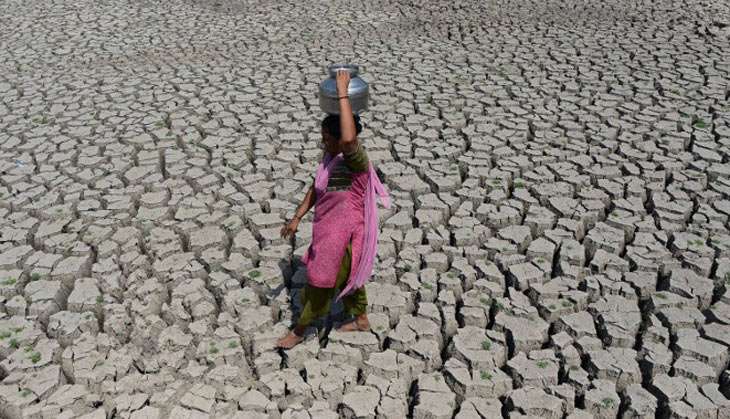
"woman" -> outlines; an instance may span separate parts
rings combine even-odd
[[[308,282],[300,295],[303,307],[302,312],[295,327],[277,342],[277,346],[286,349],[292,348],[304,340],[304,331],[314,320],[329,313],[332,298],[338,290],[337,300],[342,298],[345,311],[355,319],[339,327],[339,331],[368,331],[367,300],[364,284],[370,276],[377,247],[378,223],[376,201],[378,196],[382,198],[385,206],[389,206],[388,197],[373,168],[363,147],[359,144],[357,136],[362,130],[358,116],[354,115],[347,94],[350,78],[349,72],[340,69],[336,76],[337,91],[340,115],[328,115],[322,122],[322,136],[325,153],[317,171],[314,184],[308,191],[291,221],[282,228],[281,235],[286,238],[290,237],[296,232],[299,222],[311,207],[315,206],[312,236],[312,242],[302,260],[307,267]]]

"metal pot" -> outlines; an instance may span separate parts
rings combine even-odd
[[[351,79],[348,88],[348,94],[352,109],[354,113],[359,113],[367,109],[369,96],[369,86],[363,79],[358,76],[359,68],[357,65],[347,64],[334,64],[327,67],[329,78],[322,81],[319,86],[319,101],[322,111],[329,114],[339,114],[339,104],[336,86],[336,74],[338,70],[343,69],[349,71]]]

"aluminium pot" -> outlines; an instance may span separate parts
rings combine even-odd
[[[358,76],[359,72],[359,66],[350,64],[332,64],[327,69],[329,77],[322,81],[319,86],[319,101],[321,110],[328,114],[339,114],[339,104],[336,86],[336,74],[339,69],[344,69],[349,71],[351,79],[348,88],[348,95],[353,112],[357,114],[367,109],[369,96],[369,87],[367,82]]]

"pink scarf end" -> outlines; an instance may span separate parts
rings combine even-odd
[[[363,249],[359,263],[346,286],[338,296],[336,300],[338,301],[353,290],[361,288],[368,280],[372,274],[373,266],[377,251],[378,238],[379,232],[379,221],[377,207],[377,201],[379,198],[384,208],[390,208],[390,198],[375,171],[371,162],[369,165],[368,184],[364,201],[364,226]]]

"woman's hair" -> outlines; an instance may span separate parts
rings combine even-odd
[[[340,126],[339,115],[334,114],[330,114],[323,119],[321,126],[324,129],[331,135],[339,141],[341,138],[341,131]],[[355,122],[356,134],[360,134],[362,127],[359,115],[353,113],[354,120]]]

